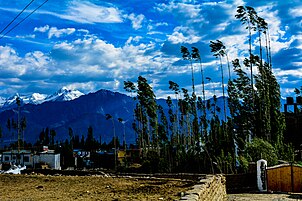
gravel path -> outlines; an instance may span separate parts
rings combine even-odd
[[[228,201],[268,201],[295,201],[302,200],[302,194],[268,194],[270,193],[265,194],[255,193],[256,194],[247,193],[245,194],[228,194]]]

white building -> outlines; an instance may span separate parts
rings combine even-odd
[[[30,166],[30,168],[33,164],[33,154],[28,150],[20,150],[19,152],[16,150],[10,150],[12,151],[7,151],[2,153],[2,157],[1,162],[4,163],[15,163],[19,164],[23,166]]]
[[[58,170],[61,169],[60,162],[60,154],[56,154],[53,150],[45,150],[41,152],[34,154],[30,152],[32,151],[26,150],[20,150],[19,153],[16,149],[11,151],[7,151],[2,153],[2,160],[0,160],[0,162],[5,163],[14,163],[27,166],[28,167],[36,168],[36,164],[41,164],[48,165],[49,168]]]
[[[41,164],[45,164],[49,166],[49,168],[59,170],[61,169],[60,162],[60,154],[57,154],[53,151],[55,150],[45,150],[45,151],[35,154],[33,159],[35,164],[39,163]]]

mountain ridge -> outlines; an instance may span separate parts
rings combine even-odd
[[[106,120],[106,114],[112,115],[117,135],[119,139],[123,139],[124,128],[126,135],[127,143],[135,143],[135,134],[132,128],[133,118],[133,112],[136,102],[133,98],[124,94],[103,89],[101,90],[80,96],[71,100],[67,100],[62,98],[58,99],[53,98],[52,101],[44,101],[38,104],[32,103],[27,103],[24,101],[20,109],[21,113],[21,117],[25,117],[28,125],[24,131],[25,140],[31,142],[35,142],[39,137],[40,132],[45,128],[54,129],[57,133],[56,140],[61,141],[69,138],[67,129],[72,128],[75,135],[87,135],[88,126],[92,126],[95,138],[98,140],[101,138],[103,142],[108,142],[112,140],[113,134],[113,126],[112,121]],[[16,109],[12,109],[18,105],[12,103],[12,107],[1,111],[0,120],[5,140],[12,139],[13,133],[16,135],[16,131],[10,131],[6,128],[7,120],[12,118],[17,119]],[[223,97],[217,97],[217,106],[221,109],[220,113],[216,113],[220,119],[223,119]],[[157,99],[157,103],[164,107],[167,116],[168,107],[165,99]],[[71,92],[67,89],[58,91],[58,97],[63,94],[62,92]],[[207,111],[207,118],[210,119],[214,115]],[[117,119],[122,118],[125,123],[123,124]],[[227,113],[229,116],[229,111],[227,107]],[[213,103],[213,99],[209,100]]]
[[[67,89],[65,86],[54,93],[50,95],[45,94],[35,93],[28,95],[21,95],[17,93],[11,97],[7,98],[0,97],[0,111],[3,111],[17,107],[16,102],[16,98],[19,97],[22,105],[27,104],[32,104],[36,105],[51,101],[68,101],[76,99],[85,94],[77,90],[73,90]]]
[[[128,121],[125,124],[125,128],[128,134],[133,134],[131,127],[133,116],[132,112],[134,106],[132,98],[123,94],[106,90],[99,90],[99,91],[85,95],[70,101],[50,101],[35,105],[30,103],[22,105],[20,109],[22,117],[25,117],[28,125],[24,131],[26,141],[35,142],[38,138],[41,131],[47,127],[50,129],[55,129],[57,133],[56,140],[62,141],[68,138],[68,130],[70,126],[74,131],[75,135],[82,135],[86,136],[88,127],[92,126],[94,131],[95,139],[99,139],[101,135],[102,140],[107,142],[111,140],[113,135],[112,121],[106,120],[106,114],[108,113],[112,115],[115,123],[118,136],[121,140],[123,125],[118,121],[118,117]],[[12,108],[1,112],[0,119],[0,123],[2,126],[5,140],[12,138],[12,133],[5,126],[8,119],[16,119],[17,115]],[[127,136],[130,141],[133,140],[133,136]]]

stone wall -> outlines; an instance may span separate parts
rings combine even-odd
[[[207,175],[207,176],[199,181],[198,184],[194,185],[192,189],[184,193],[180,200],[195,201],[223,201],[227,200],[226,187],[226,180],[224,176],[222,175]]]

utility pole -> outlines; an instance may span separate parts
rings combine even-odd
[[[16,118],[18,118],[17,122],[18,120],[17,124],[17,128],[18,138],[17,136],[18,144],[18,149],[17,162],[20,163],[20,134],[21,136],[20,127],[20,110],[21,102],[20,97],[17,97],[16,99],[16,103],[18,107],[17,115],[18,117]]]

